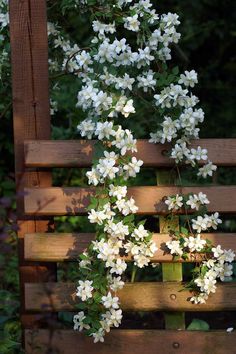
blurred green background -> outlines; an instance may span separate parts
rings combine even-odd
[[[179,45],[173,47],[173,66],[178,65],[182,70],[195,69],[199,74],[199,83],[194,92],[200,99],[202,107],[207,115],[201,130],[201,137],[214,138],[225,138],[236,137],[235,94],[236,52],[236,5],[235,1],[205,0],[192,1],[180,0],[153,1],[159,13],[174,12],[180,14],[181,24],[179,30],[183,35]],[[14,178],[14,162],[11,103],[11,83],[9,57],[9,43],[0,39],[0,49],[6,57],[4,65],[0,66],[1,77],[0,88],[0,151],[1,155],[0,166],[0,221],[1,233],[0,276],[1,280],[0,291],[0,353],[20,353],[19,298],[16,241],[16,236],[10,225],[14,224],[15,191]],[[77,79],[73,76],[68,75],[55,79],[51,78],[51,98],[58,103],[58,111],[52,116],[52,139],[70,139],[77,138],[76,125],[84,118],[84,114],[75,108],[76,98],[80,85]],[[87,16],[72,8],[73,1],[67,0],[53,1],[48,0],[48,18],[50,22],[57,23],[68,38],[82,47],[88,45],[91,32]],[[54,185],[85,185],[86,181],[83,171],[56,169],[53,171]],[[85,217],[56,218],[57,231],[90,231],[91,227]],[[149,123],[146,118],[148,113],[141,105],[134,120],[130,122],[132,129],[137,137],[146,137],[149,129]],[[162,320],[159,314],[151,314],[148,319],[143,313],[138,317],[127,315],[124,322],[132,328],[133,318],[141,326],[147,327],[153,325],[158,327]],[[226,184],[236,184],[236,168],[227,169],[219,168],[213,183]],[[218,316],[208,316],[207,320],[212,328],[219,328],[223,321],[226,328],[236,324],[233,315],[219,313]],[[61,279],[77,279],[76,265],[59,265],[59,275]],[[136,182],[141,185],[155,184],[155,171],[144,170]],[[222,228],[227,231],[235,231],[236,227],[235,218],[225,216]],[[153,273],[150,269],[147,279],[160,277],[160,272]],[[147,221],[151,230],[156,224],[157,220],[151,218]],[[61,314],[61,319],[65,322],[72,320],[69,315]],[[185,172],[185,183],[189,182],[191,176]],[[57,55],[49,46],[50,57]],[[199,314],[198,318],[206,319],[203,314]]]

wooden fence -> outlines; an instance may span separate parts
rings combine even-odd
[[[57,261],[74,261],[76,256],[85,249],[95,235],[86,233],[76,234],[54,232],[53,215],[83,215],[90,196],[94,190],[90,188],[66,188],[52,187],[51,169],[55,167],[72,168],[81,168],[91,166],[94,142],[82,141],[50,141],[50,115],[48,89],[48,66],[46,16],[46,0],[10,0],[10,20],[13,90],[14,124],[16,180],[18,190],[22,195],[18,203],[19,240],[21,299],[21,319],[24,331],[26,353],[48,353],[131,354],[177,353],[186,354],[221,354],[232,353],[236,343],[236,335],[225,330],[204,332],[186,331],[184,313],[188,311],[229,311],[236,310],[236,283],[223,283],[219,285],[216,293],[203,305],[194,305],[188,301],[189,293],[179,291],[182,287],[182,263],[172,263],[172,257],[162,251],[162,244],[168,240],[168,224],[165,218],[167,211],[162,197],[180,192],[180,188],[172,185],[171,180],[167,177],[171,162],[164,154],[168,147],[151,145],[145,140],[138,141],[138,157],[144,161],[144,166],[155,168],[157,172],[157,186],[142,187],[138,186],[129,189],[129,194],[134,197],[139,208],[139,214],[160,215],[159,222],[160,232],[153,235],[159,249],[152,261],[162,263],[163,282],[128,283],[119,293],[123,310],[128,311],[164,311],[166,330],[113,330],[106,338],[104,344],[93,344],[91,339],[71,330],[58,330],[56,324],[56,311],[75,311],[75,284],[56,282]],[[236,186],[204,186],[200,187],[183,187],[181,193],[204,191],[211,201],[209,212],[236,213]],[[200,145],[208,149],[210,159],[219,166],[236,166],[236,139],[207,139],[200,141]],[[236,234],[211,233],[205,236],[216,243],[236,251]],[[41,328],[46,318],[52,320],[49,328]]]

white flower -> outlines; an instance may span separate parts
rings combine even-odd
[[[234,261],[235,259],[235,255],[234,251],[233,251],[230,249],[226,250],[224,250],[225,261],[230,263]]]
[[[119,170],[119,168],[115,166],[117,158],[117,157],[114,152],[109,153],[106,151],[104,152],[105,158],[100,158],[96,168],[102,177],[105,178],[114,179],[116,175]]]
[[[179,240],[170,240],[172,241],[167,241],[166,244],[169,249],[170,249],[170,253],[173,254],[181,256],[183,255],[183,251],[181,247],[180,242]]]
[[[143,161],[141,160],[137,160],[137,158],[136,157],[132,157],[131,162],[130,162],[123,167],[124,171],[126,171],[126,174],[127,178],[130,177],[136,177],[136,174],[140,172],[140,168],[143,164]]]
[[[170,86],[165,88],[158,94],[154,95],[154,99],[156,100],[156,104],[157,106],[161,106],[161,108],[169,108],[174,107],[178,105],[183,107],[187,107],[192,106],[189,101],[190,97],[186,95],[188,94],[188,90],[187,89],[183,89],[180,85],[176,85],[172,84]],[[197,102],[191,102],[193,103],[191,104],[195,103]]]
[[[202,304],[206,303],[207,298],[208,300],[208,295],[204,293],[200,293],[199,295],[191,297],[190,300],[192,303],[197,304]]]
[[[103,329],[101,328],[96,332],[92,333],[91,335],[94,339],[94,343],[100,342],[104,342],[104,337],[105,333]]]
[[[133,198],[132,197],[128,200],[122,199],[117,201],[116,204],[117,207],[120,212],[125,216],[132,213],[133,214],[137,212],[138,208],[135,204],[135,202]]]
[[[183,197],[178,194],[172,197],[167,197],[166,201],[165,199],[165,203],[168,207],[168,210],[179,210],[183,205]]]
[[[100,37],[102,38],[105,34],[105,32],[107,33],[111,33],[111,34],[115,33],[116,29],[115,27],[115,23],[110,24],[106,24],[102,23],[99,21],[93,21],[92,26],[93,26],[93,30],[94,32],[98,32]]]
[[[103,212],[99,211],[94,210],[96,209],[91,209],[91,210],[88,214],[88,218],[91,224],[92,223],[96,223],[100,225],[102,225],[102,224],[107,217],[106,216]]]
[[[98,94],[94,94],[92,98],[93,102],[93,105],[97,113],[98,114],[102,114],[103,111],[107,111],[111,108],[112,102],[112,98],[108,96],[106,92],[100,91],[99,90]]]
[[[129,130],[128,129],[124,130],[119,126],[116,132],[115,136],[115,140],[112,141],[112,145],[114,145],[119,149],[122,156],[124,156],[125,155],[127,151],[136,152],[137,152],[137,148],[136,146],[137,140],[133,138],[133,136]]]
[[[79,287],[78,285],[76,295],[81,298],[82,301],[86,301],[87,299],[92,298],[93,285],[92,287],[93,282],[88,280],[85,281],[79,280]]]
[[[109,282],[110,289],[114,291],[116,291],[123,288],[125,283],[122,281],[120,276],[116,277],[112,277],[111,275],[107,275],[109,276],[107,277]]]
[[[125,52],[127,48],[126,39],[127,38],[123,38],[120,40],[115,39],[115,41],[113,42],[115,49],[116,53],[119,54],[121,52]]]
[[[117,198],[117,200],[120,200],[126,197],[127,193],[127,186],[115,186],[112,184],[110,185],[109,186],[109,195]]]
[[[0,13],[0,21],[2,28],[8,26],[9,22],[9,14],[7,13]]]
[[[98,182],[102,182],[102,178],[101,180],[100,175],[96,169],[92,168],[92,170],[87,172],[86,171],[86,175],[88,179],[88,184],[94,184],[92,185],[96,186],[100,183]]]
[[[114,273],[120,275],[126,270],[127,266],[127,264],[121,259],[119,258],[113,262],[112,265],[111,270],[110,268],[110,273],[112,274]]]
[[[87,324],[83,323],[83,321],[86,317],[83,311],[79,312],[78,314],[74,315],[73,319],[74,325],[74,330],[77,330],[82,331],[84,329],[90,329],[90,326]]]
[[[98,138],[99,140],[103,140],[104,138],[109,139],[110,137],[115,135],[115,131],[113,129],[113,123],[107,121],[103,123],[99,122],[97,123],[95,132],[94,133]]]
[[[132,78],[127,74],[125,74],[123,78],[121,77],[114,77],[113,82],[115,83],[115,87],[117,90],[121,89],[125,90],[126,89],[130,89],[128,90],[132,91],[132,85],[134,84],[135,80],[136,79]],[[132,113],[134,113],[133,111]],[[126,111],[126,108],[125,109]]]
[[[231,333],[234,329],[234,327],[231,327],[227,328],[226,332]]]
[[[126,118],[132,113],[135,113],[135,109],[133,105],[133,100],[131,99],[129,100],[128,100],[122,109],[121,112]]]
[[[83,255],[85,259],[83,259],[79,262],[79,266],[82,268],[90,268],[87,266],[91,265],[91,259],[90,259],[88,254],[87,252],[83,252],[83,254],[81,255]]]
[[[231,277],[233,273],[233,265],[232,265],[228,263],[224,263],[223,268],[222,266],[222,270],[219,275],[221,281],[225,281],[233,279]]]
[[[205,218],[209,217],[208,218],[208,228],[212,227],[215,231],[216,230],[218,225],[222,223],[222,221],[219,217],[219,213],[217,212],[215,212],[215,213],[209,216],[207,215],[205,215]]]
[[[143,254],[139,254],[134,256],[134,262],[135,260],[134,264],[138,266],[136,267],[142,268],[146,266],[148,266],[148,265],[150,261],[150,259],[144,255]]]
[[[220,256],[224,254],[224,252],[221,247],[221,245],[219,245],[217,246],[212,248],[212,251],[215,258],[219,258]]]
[[[173,120],[169,117],[165,116],[164,119],[163,123],[161,124],[163,128],[161,143],[165,143],[165,141],[170,142],[171,142],[174,137],[175,139],[177,135],[176,134],[178,130],[180,127],[179,121],[177,120]]]
[[[209,204],[209,200],[208,200],[206,195],[204,193],[200,192],[199,194],[190,195],[188,201],[185,203],[188,205],[193,209],[199,210],[199,208],[201,205],[205,205]]]
[[[161,142],[162,140],[162,131],[157,131],[154,133],[150,133],[151,140],[150,138],[149,141],[151,143],[156,143],[154,144]]]
[[[147,92],[150,87],[153,91],[156,85],[156,79],[154,79],[154,72],[151,70],[147,71],[149,72],[145,72],[141,75],[137,76],[138,86],[139,88],[143,88],[143,91],[146,92]]]
[[[216,171],[217,167],[218,166],[214,165],[211,161],[208,161],[208,163],[204,165],[200,168],[199,167],[199,171],[197,175],[202,177],[205,178],[208,176],[212,176],[214,171]]]
[[[216,281],[215,279],[205,278],[204,276],[204,283],[203,287],[202,287],[204,291],[208,294],[213,293],[215,293],[216,289]]]
[[[110,239],[109,238],[107,242],[103,239],[99,241],[93,241],[93,249],[98,252],[97,257],[98,259],[102,259],[105,263],[106,261],[106,266],[107,268],[113,265],[113,262],[116,257],[119,253],[120,249],[122,245],[122,242],[120,241],[117,242],[115,239],[115,241]]]
[[[141,240],[145,240],[143,239],[149,236],[149,232],[145,229],[143,225],[139,225],[139,227],[135,229],[134,230],[132,234],[130,235],[135,238],[135,240],[139,241]]]
[[[92,62],[91,57],[89,53],[88,53],[84,50],[80,52],[81,53],[76,54],[75,58],[78,65],[80,67],[84,70],[88,70],[88,68],[92,63],[93,65],[93,60]]]
[[[118,222],[119,223],[115,223],[112,221],[108,221],[104,229],[105,232],[109,233],[112,237],[117,238],[121,240],[124,240],[125,238],[125,236],[129,235],[129,228],[126,224],[125,226],[122,221]]]
[[[110,309],[108,308],[118,309],[119,307],[119,298],[117,297],[112,297],[111,293],[109,291],[107,295],[108,296],[103,296],[101,301],[104,306],[104,307]]]
[[[197,73],[193,70],[189,71],[185,71],[183,75],[182,73],[180,76],[180,80],[177,82],[180,84],[184,84],[186,87],[191,86],[189,87],[194,87],[198,82]]]
[[[95,131],[95,126],[96,126],[94,122],[90,119],[87,119],[83,121],[77,126],[78,131],[79,130],[82,137],[88,137],[86,138],[91,139]]]
[[[209,219],[207,215],[205,217],[199,216],[197,216],[197,219],[192,219],[192,227],[199,235],[203,229],[203,231],[207,230],[209,221]]]
[[[195,160],[199,161],[202,160],[207,160],[208,156],[207,155],[207,149],[203,149],[199,146],[198,145],[197,149],[193,149],[193,147],[191,150],[190,159],[194,161]]]
[[[176,164],[177,163],[181,162],[184,158],[186,158],[188,159],[190,152],[190,151],[187,147],[186,142],[181,143],[183,144],[175,144],[174,148],[172,148],[171,153],[171,158],[175,159]]]
[[[199,234],[195,237],[192,236],[184,238],[185,242],[184,243],[184,247],[188,247],[191,253],[192,252],[196,251],[198,252],[202,251],[202,250],[206,244],[206,240],[201,239],[201,235]]]
[[[110,322],[111,326],[113,326],[118,327],[120,324],[123,316],[122,315],[122,311],[121,309],[115,310],[117,309],[110,309],[108,313],[107,311],[104,317]]]
[[[180,22],[178,19],[179,17],[176,13],[172,13],[168,12],[168,14],[163,14],[161,17],[161,22],[162,22],[168,26],[168,27],[171,26],[177,26],[181,23]]]
[[[137,32],[139,31],[140,21],[138,20],[138,16],[136,13],[135,15],[131,17],[127,17],[123,19],[125,20],[124,27],[127,29],[132,31]]]

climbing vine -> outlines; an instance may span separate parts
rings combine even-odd
[[[136,214],[138,209],[132,196],[128,195],[127,186],[130,179],[135,178],[144,162],[136,158],[137,142],[131,130],[127,128],[126,120],[133,119],[133,125],[138,124],[134,117],[140,100],[156,120],[156,130],[150,133],[150,143],[169,144],[168,158],[173,159],[181,181],[179,165],[185,164],[191,167],[199,178],[211,177],[216,169],[215,165],[209,160],[207,150],[199,146],[195,149],[191,144],[191,140],[199,138],[200,125],[204,120],[204,111],[198,107],[199,100],[191,91],[198,82],[197,74],[193,69],[180,74],[178,68],[166,64],[171,60],[171,46],[179,42],[181,36],[177,29],[180,23],[178,15],[170,13],[159,15],[148,0],[133,1],[129,0],[106,1],[98,0],[65,2],[79,11],[90,12],[94,35],[88,47],[81,48],[62,35],[59,28],[52,23],[48,24],[49,39],[54,50],[61,49],[62,57],[60,62],[52,55],[49,62],[51,72],[56,72],[62,68],[64,73],[73,73],[83,85],[78,93],[77,106],[85,112],[87,118],[77,126],[81,136],[87,139],[96,139],[95,152],[92,169],[87,172],[88,184],[97,187],[88,207],[88,220],[97,227],[95,239],[80,256],[77,291],[79,313],[74,316],[74,329],[78,329],[93,337],[94,342],[104,341],[105,333],[120,325],[122,318],[122,312],[117,291],[125,287],[124,276],[129,258],[135,263],[130,281],[134,281],[137,269],[148,266],[157,249],[151,233],[145,227],[145,221],[137,222]],[[215,293],[217,280],[225,281],[231,277],[234,251],[222,249],[220,245],[214,245],[201,233],[211,229],[216,230],[221,221],[218,213],[207,214],[207,206],[210,202],[205,194],[201,192],[197,194],[167,196],[165,203],[171,217],[183,210],[185,214],[185,220],[178,230],[170,230],[170,238],[165,247],[175,260],[193,258],[196,262],[192,280],[185,286],[193,292],[190,301],[196,304],[206,303],[210,293]],[[0,7],[5,11],[0,17],[0,22],[4,28],[8,24],[7,1],[0,1]],[[52,102],[52,114],[56,109],[56,102]]]
[[[197,107],[199,100],[191,91],[198,81],[197,73],[193,70],[179,74],[178,68],[168,69],[167,63],[171,58],[171,45],[178,42],[180,38],[177,28],[180,23],[177,14],[157,14],[149,0],[136,1],[84,1],[80,3],[84,11],[91,11],[91,23],[94,33],[89,49],[81,49],[73,58],[83,84],[79,92],[77,105],[86,112],[87,118],[77,126],[81,136],[89,139],[96,138],[95,155],[91,171],[87,172],[88,183],[97,187],[88,209],[88,217],[90,222],[96,225],[96,238],[80,257],[79,282],[76,295],[81,301],[78,306],[81,310],[74,318],[74,329],[83,330],[94,338],[94,342],[103,341],[105,333],[110,331],[110,327],[118,327],[122,319],[122,312],[116,291],[124,287],[123,276],[127,267],[127,255],[131,256],[136,269],[148,266],[157,249],[151,234],[145,227],[145,222],[136,223],[135,214],[138,209],[133,198],[127,195],[127,187],[128,179],[136,177],[143,163],[134,156],[137,151],[136,140],[131,131],[125,127],[125,119],[131,119],[135,116],[137,100],[142,99],[144,104],[152,108],[158,129],[150,134],[150,143],[170,143],[169,159],[173,159],[179,172],[179,164],[189,164],[200,178],[212,176],[217,167],[209,160],[206,149],[191,147],[191,140],[199,138],[199,124],[204,121],[204,111]],[[181,209],[186,211],[185,224],[177,230],[170,230],[170,240],[166,244],[167,250],[172,254],[174,259],[193,257],[202,259],[194,269],[192,281],[185,286],[194,293],[190,300],[197,304],[205,303],[210,293],[215,293],[217,279],[224,281],[232,275],[232,262],[235,254],[230,250],[223,250],[220,245],[215,247],[201,235],[202,231],[215,230],[221,221],[217,212],[208,216],[206,207],[209,203],[207,196],[201,192],[197,194],[168,196],[165,201],[169,211],[172,216]],[[136,275],[132,272],[132,282]],[[119,36],[125,32],[127,36]]]

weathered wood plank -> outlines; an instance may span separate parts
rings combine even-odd
[[[236,186],[209,186],[191,187],[159,186],[134,187],[129,188],[128,193],[129,197],[133,196],[138,207],[139,207],[138,214],[158,214],[163,215],[167,214],[167,207],[163,200],[164,197],[179,193],[183,194],[192,193],[197,193],[201,191],[207,194],[210,203],[208,207],[209,212],[219,211],[221,213],[236,213]],[[55,187],[51,188],[27,188],[25,198],[25,212],[29,215],[68,215],[85,214],[89,202],[89,198],[94,189],[92,188],[64,188]]]
[[[20,278],[21,298],[24,298],[24,282],[37,281],[47,281],[55,279],[56,273],[54,264],[40,263],[31,263],[23,261],[23,238],[25,233],[30,232],[46,232],[49,228],[50,220],[39,221],[32,217],[31,220],[25,218],[23,203],[23,187],[28,187],[39,186],[43,187],[51,185],[51,173],[35,170],[26,172],[24,162],[24,139],[50,139],[50,117],[49,96],[48,73],[48,48],[47,33],[46,2],[35,0],[12,0],[9,2],[10,10],[10,26],[11,48],[12,76],[13,113],[14,135],[15,159],[15,171],[16,187],[18,195],[17,204],[18,224],[20,228],[18,233],[19,241],[19,266]],[[38,316],[25,315],[24,301],[21,301],[21,318],[23,326],[33,327],[38,320]]]
[[[26,260],[37,261],[43,261],[56,262],[68,260],[76,260],[79,254],[82,253],[94,238],[95,234],[83,233],[79,234],[65,233],[35,233],[31,234],[26,234],[24,242],[24,256]],[[210,234],[202,234],[202,237],[211,241],[216,245],[220,244],[225,249],[232,249],[236,253],[236,234],[208,233]],[[173,262],[172,255],[165,253],[164,245],[171,237],[167,234],[154,234],[153,239],[157,245],[158,249],[152,260],[154,262]],[[197,259],[189,258],[188,262],[193,262]],[[201,260],[200,256],[197,260]]]
[[[188,300],[192,294],[187,291],[183,291],[183,285],[175,282],[147,282],[143,283],[127,283],[121,291],[118,291],[118,295],[121,301],[121,306],[124,311],[153,311],[157,310],[164,311],[211,311],[232,310],[236,310],[236,283],[230,283],[218,284],[216,294],[211,294],[206,304],[200,305],[194,305]],[[73,311],[78,301],[75,295],[76,285],[71,283],[29,283],[25,285],[25,306],[28,311]]]
[[[106,337],[104,343],[93,343],[92,339],[72,330],[57,330],[53,331],[45,330],[27,330],[25,332],[26,354],[34,354],[38,353],[43,354],[50,353],[65,354],[83,354],[87,353],[92,354],[129,354],[133,353],[138,354],[155,354],[159,353],[172,354],[178,353],[183,354],[223,354],[232,353],[236,345],[236,332],[228,333],[225,331],[211,331],[207,332],[195,331],[141,330],[112,330]]]
[[[94,141],[83,140],[51,141],[45,140],[39,141],[32,140],[28,141],[25,141],[25,163],[27,167],[86,167],[91,166],[94,149]],[[236,139],[202,139],[191,142],[193,147],[200,146],[207,149],[210,160],[217,165],[222,166],[232,166],[236,165]],[[166,156],[166,151],[170,150],[170,145],[166,144],[165,145],[157,144],[158,145],[151,144],[146,140],[138,140],[137,146],[138,150],[136,156],[144,161],[144,166],[157,167],[167,167],[173,165],[173,161]]]

